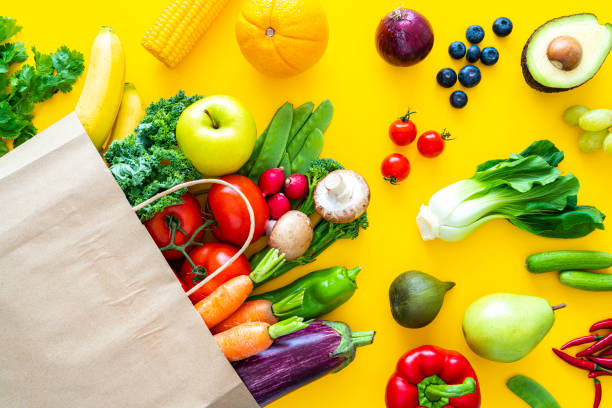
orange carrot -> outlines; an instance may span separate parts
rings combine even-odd
[[[245,303],[229,317],[213,328],[212,333],[215,334],[223,332],[241,324],[255,322],[266,323],[270,325],[277,323],[278,319],[272,311],[272,302],[265,300],[253,300]]]
[[[254,322],[244,323],[214,335],[216,341],[218,346],[230,362],[238,361],[255,355],[265,350],[271,346],[275,338],[283,336],[305,328],[309,324],[303,323],[303,319],[298,317],[293,317],[272,325],[261,322]]]
[[[208,328],[212,328],[224,320],[237,310],[251,293],[253,289],[253,281],[247,275],[240,275],[226,282],[215,290],[207,297],[202,300],[194,306],[204,321]]]
[[[298,313],[301,309],[304,296],[304,290],[291,294],[278,302],[274,303],[268,300],[255,300],[246,302],[230,316],[213,328],[212,333],[214,334],[222,332],[244,323],[253,322],[261,322],[273,325],[283,318],[290,317]]]

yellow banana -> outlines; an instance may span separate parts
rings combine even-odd
[[[140,97],[133,83],[124,83],[124,89],[123,96],[118,114],[110,135],[110,136],[105,144],[104,150],[114,141],[123,139],[132,133],[145,114],[145,110]]]
[[[125,70],[125,55],[118,37],[110,27],[102,27],[93,44],[90,58],[88,71],[84,87],[75,110],[77,115],[95,146],[100,150],[109,134],[117,116],[123,95]]]

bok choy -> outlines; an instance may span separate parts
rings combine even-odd
[[[596,229],[603,229],[604,214],[594,207],[577,205],[578,179],[572,174],[562,175],[557,166],[565,156],[548,140],[536,141],[520,154],[514,154],[504,160],[492,160],[479,165],[476,172],[471,178],[459,181],[437,192],[432,196],[428,205],[422,205],[417,218],[417,222],[422,238],[429,241],[438,238],[447,241],[459,241],[488,221],[500,218],[506,219],[518,227],[534,234],[546,237],[563,238],[576,238],[584,236]]]

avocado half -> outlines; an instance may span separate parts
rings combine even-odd
[[[601,67],[612,47],[612,24],[599,25],[596,15],[588,13],[582,13],[553,19],[545,23],[535,30],[524,46],[521,62],[524,77],[528,85],[541,92],[561,92],[575,88],[585,83],[593,77]],[[578,65],[570,71],[565,71],[552,64],[547,55],[548,46],[552,41],[561,36],[570,36],[577,40],[582,48],[582,57]]]

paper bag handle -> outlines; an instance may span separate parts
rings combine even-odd
[[[155,195],[149,199],[133,207],[133,210],[136,212],[155,201],[165,196],[181,189],[201,184],[220,184],[230,188],[237,193],[246,205],[249,214],[250,222],[250,227],[248,236],[245,242],[238,252],[216,270],[189,290],[186,294],[188,296],[195,292],[201,287],[231,265],[236,259],[242,255],[250,244],[254,235],[255,223],[254,212],[250,203],[244,194],[237,188],[233,185],[223,180],[217,179],[200,179],[183,183]]]

